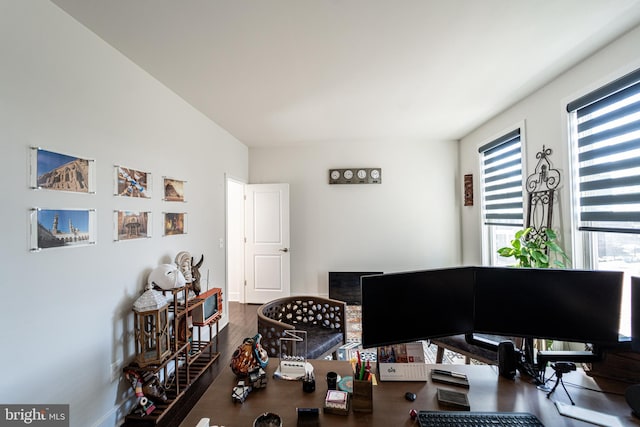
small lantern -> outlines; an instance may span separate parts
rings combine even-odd
[[[149,285],[144,293],[135,301],[133,307],[134,313],[134,321],[136,348],[136,361],[141,368],[152,364],[160,364],[171,352],[170,347],[168,302],[160,292],[156,291]]]

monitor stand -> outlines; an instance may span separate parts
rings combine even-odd
[[[519,371],[533,377],[540,384],[544,384],[544,372],[549,363],[558,362],[564,362],[583,363],[601,361],[603,357],[602,351],[595,346],[593,351],[539,351],[535,354],[533,338],[523,338],[522,348],[517,350],[517,367]],[[498,347],[499,343],[471,333],[465,335],[465,339],[469,343],[489,350],[498,351]]]
[[[603,357],[602,351],[594,347],[594,351],[539,351],[537,354],[537,365],[540,370],[546,368],[547,364],[551,362],[565,362],[584,363],[601,361]]]
[[[603,354],[602,350],[594,346],[594,351],[539,351],[536,358],[537,360],[536,366],[538,373],[538,380],[545,384],[545,372],[548,365],[554,362],[562,362],[585,363],[601,361],[603,358]]]

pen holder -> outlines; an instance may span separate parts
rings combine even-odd
[[[373,403],[372,396],[373,390],[372,381],[358,380],[353,379],[353,388],[351,405],[354,412],[369,412],[369,413],[373,411]]]
[[[314,379],[306,378],[303,381],[302,388],[304,392],[309,393],[314,392],[316,387],[316,384]]]

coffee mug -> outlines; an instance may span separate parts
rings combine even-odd
[[[316,387],[314,379],[304,379],[302,385],[303,391],[309,393],[315,391],[315,387]]]
[[[336,390],[337,388],[337,382],[338,374],[335,372],[331,371],[327,373],[326,377],[328,390]]]

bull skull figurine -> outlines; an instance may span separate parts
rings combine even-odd
[[[187,284],[192,288],[196,296],[200,294],[201,290],[200,284],[201,274],[199,270],[203,263],[204,259],[204,255],[202,255],[200,261],[194,265],[194,259],[188,251],[181,251],[176,255],[175,262],[178,267],[184,276]]]
[[[200,261],[194,265],[193,262],[194,260],[192,256],[191,261],[191,273],[192,279],[191,286],[195,294],[199,295],[201,291],[200,283],[201,275],[199,269],[202,265],[204,260],[204,255],[202,255]]]

